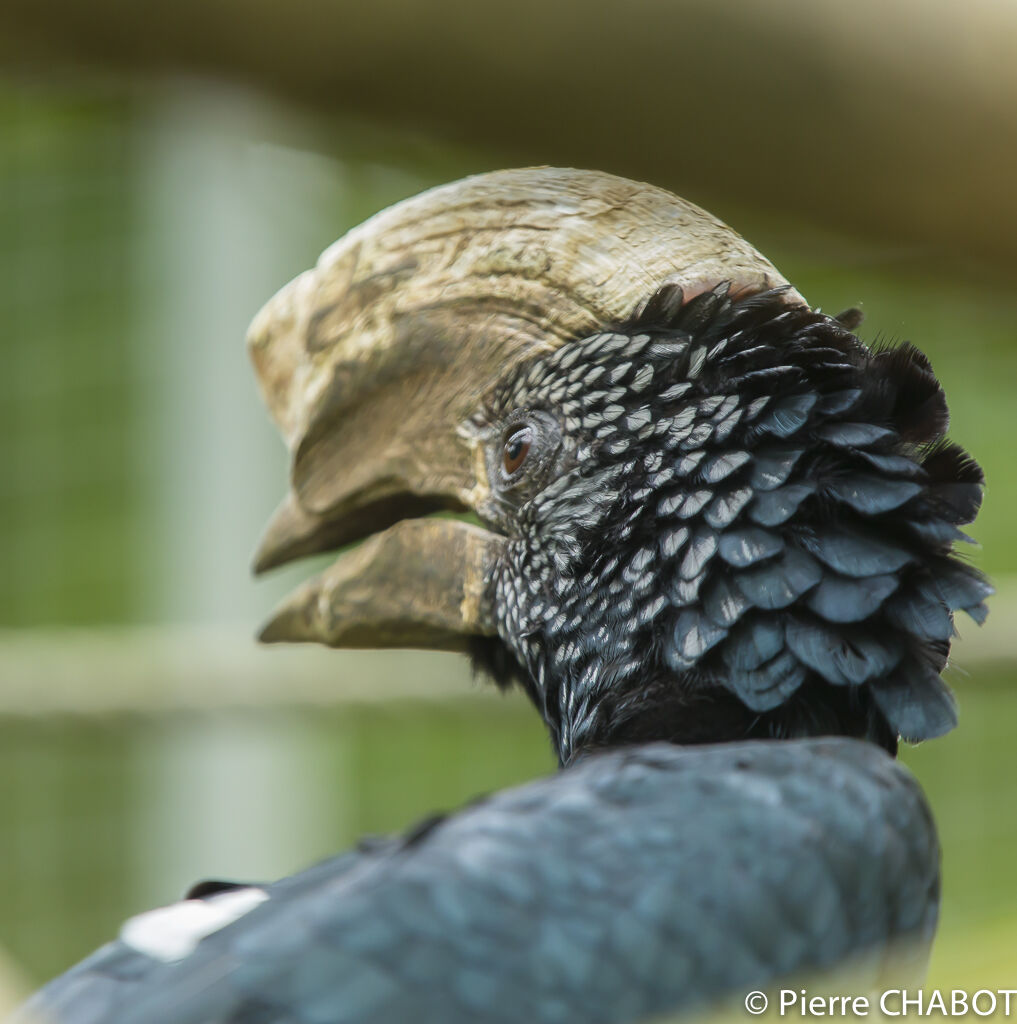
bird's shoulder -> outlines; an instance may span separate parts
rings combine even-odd
[[[836,738],[799,741],[766,741],[687,748],[656,744],[589,755],[557,775],[485,798],[451,816],[430,819],[401,837],[377,842],[258,890],[256,898],[220,892],[206,903],[233,897],[237,917],[193,934],[192,948],[147,946],[136,927],[44,990],[38,1004],[67,1022],[325,1020],[625,1020],[697,1004],[804,970],[818,970],[865,951],[876,974],[900,939],[926,947],[934,927],[938,884],[938,850],[934,827],[919,787],[903,767],[870,743]]]

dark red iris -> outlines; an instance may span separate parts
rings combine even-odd
[[[526,425],[512,430],[506,438],[503,448],[503,467],[506,475],[513,475],[522,465],[530,450],[532,442],[532,429]]]

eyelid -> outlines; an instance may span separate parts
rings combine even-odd
[[[502,445],[502,468],[508,478],[514,476],[522,467],[525,463],[533,444],[534,436],[534,429],[528,423],[521,423],[508,429],[505,433]],[[521,450],[518,456],[512,458],[513,465],[509,465],[510,456],[508,450],[510,445],[519,439]]]
[[[561,429],[555,418],[549,413],[541,409],[519,408],[510,413],[501,420],[500,431],[492,437],[493,444],[488,443],[487,452],[489,478],[504,499],[516,506],[541,487],[561,445]],[[520,465],[513,472],[505,468],[505,446],[513,435],[524,429],[530,431],[529,447]]]

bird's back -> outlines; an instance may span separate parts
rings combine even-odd
[[[940,860],[935,830],[921,791],[907,771],[873,745],[841,738],[684,748],[661,744],[591,755],[555,776],[495,796],[396,840],[372,844],[270,886],[246,902],[240,893],[241,916],[201,939],[190,953],[154,949],[145,942],[144,920],[36,996],[30,1008],[66,1024],[166,1022],[337,1024],[341,1022],[630,1022],[707,1005],[779,981],[826,970],[854,959],[860,984],[885,985],[902,962],[923,963],[936,925]]]

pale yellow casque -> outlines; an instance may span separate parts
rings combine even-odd
[[[464,635],[487,630],[488,618],[476,604],[484,569],[476,536],[464,542],[461,523],[429,520],[429,527],[405,517],[439,509],[476,510],[489,490],[483,460],[462,426],[489,391],[520,361],[623,321],[663,284],[680,284],[687,298],[726,280],[737,294],[788,285],[773,265],[729,227],[696,206],[662,189],[593,171],[530,167],[483,174],[427,191],[377,214],[328,248],[314,267],[284,287],[258,314],[249,331],[249,348],[264,398],[292,453],[291,491],[266,531],[255,565],[260,570],[315,551],[332,549],[396,523],[351,562],[349,554],[287,602],[262,636],[269,640],[317,640],[339,646],[457,646]],[[435,613],[434,563],[443,559],[442,580],[455,591],[458,577],[448,566],[462,561],[462,591]],[[419,614],[428,626],[416,630],[405,597],[424,589],[430,593]],[[394,580],[395,564],[380,553],[387,543],[412,554]],[[784,301],[802,305],[803,298],[788,286]],[[397,616],[391,606],[395,593],[404,594]],[[495,552],[501,540],[483,530]],[[414,546],[399,532],[413,530]]]

